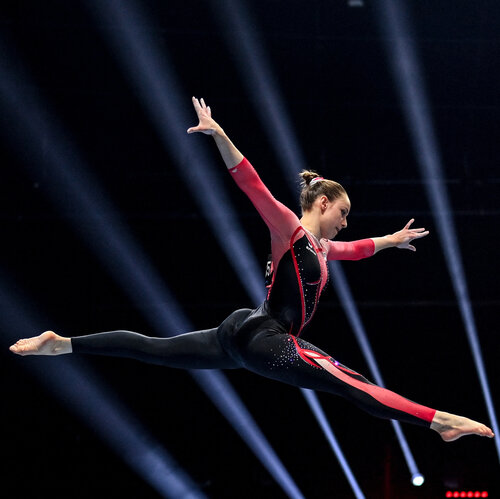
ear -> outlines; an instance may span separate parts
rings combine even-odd
[[[329,203],[329,199],[324,195],[323,194],[320,198],[320,206],[322,213],[328,208]]]

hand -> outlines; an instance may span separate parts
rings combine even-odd
[[[192,97],[192,101],[199,120],[199,124],[195,127],[192,127],[187,130],[188,134],[199,132],[209,135],[213,135],[217,133],[222,130],[220,126],[212,119],[211,114],[211,110],[208,105],[207,107],[202,97],[199,101],[196,97]]]
[[[418,239],[426,236],[430,233],[423,228],[414,229],[410,229],[410,226],[413,224],[414,220],[413,217],[406,225],[403,229],[391,235],[387,236],[391,241],[395,247],[402,249],[407,249],[412,251],[416,251],[416,249],[411,243],[414,239]]]

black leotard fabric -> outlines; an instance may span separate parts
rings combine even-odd
[[[115,331],[71,338],[74,353],[99,354],[132,358],[142,361],[176,368],[223,369],[245,368],[260,375],[293,385],[340,395],[374,416],[403,421],[428,427],[434,416],[435,410],[415,403],[390,391],[375,385],[359,374],[343,365],[321,350],[298,336],[312,318],[321,292],[327,281],[326,259],[355,259],[371,256],[374,246],[371,240],[341,243],[323,240],[319,242],[302,228],[296,216],[272,197],[260,180],[248,161],[244,161],[230,172],[234,175],[243,174],[235,180],[249,196],[270,229],[273,246],[273,279],[266,301],[256,309],[243,309],[235,311],[216,328],[187,333],[169,338],[154,338],[128,331]]]

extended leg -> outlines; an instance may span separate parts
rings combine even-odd
[[[212,329],[188,333],[169,338],[154,338],[128,331],[114,331],[71,338],[65,338],[48,331],[37,337],[21,340],[9,348],[15,353],[22,355],[57,355],[71,352],[124,357],[136,359],[141,361],[173,367],[190,369],[219,368],[235,368],[239,366],[225,353],[220,344],[216,333],[217,329]]]
[[[375,416],[387,419],[395,419],[429,427],[435,412],[435,410],[414,403],[390,391],[375,385],[359,374],[336,361],[330,356],[313,345],[291,335],[277,334],[270,335],[260,331],[247,346],[248,348],[245,367],[262,375],[291,384],[306,388],[328,392],[346,398],[362,409]]]
[[[324,391],[344,397],[372,415],[387,419],[394,419],[431,428],[438,432],[445,441],[455,440],[463,435],[472,434],[493,437],[493,432],[486,426],[466,418],[438,411],[411,401],[391,391],[371,383],[364,377],[336,361],[331,357],[313,345],[293,336],[282,334],[274,334],[267,331],[260,331],[247,341],[245,347],[245,367],[261,375],[301,387]]]

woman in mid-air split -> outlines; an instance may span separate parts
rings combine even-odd
[[[300,196],[302,215],[300,219],[289,209],[275,199],[263,183],[254,169],[211,116],[211,111],[204,101],[193,98],[193,104],[199,119],[199,125],[188,129],[188,133],[200,132],[212,136],[234,181],[247,195],[270,230],[273,257],[268,274],[268,293],[265,302],[256,309],[241,309],[234,312],[215,328],[183,334],[168,338],[154,338],[128,331],[114,331],[69,338],[48,331],[36,337],[20,340],[9,348],[12,352],[21,355],[95,354],[125,357],[176,368],[225,369],[245,368],[260,375],[300,387],[327,392],[344,397],[374,416],[416,424],[435,430],[447,442],[469,434],[491,437],[495,436],[490,428],[467,418],[440,411],[418,404],[373,383],[300,337],[312,319],[322,291],[328,280],[327,260],[356,260],[369,257],[382,250],[393,247],[415,250],[412,241],[427,236],[428,230],[411,228],[413,219],[402,229],[390,235],[349,242],[332,241],[346,225],[351,203],[342,185],[309,171],[301,172],[302,190]]]

